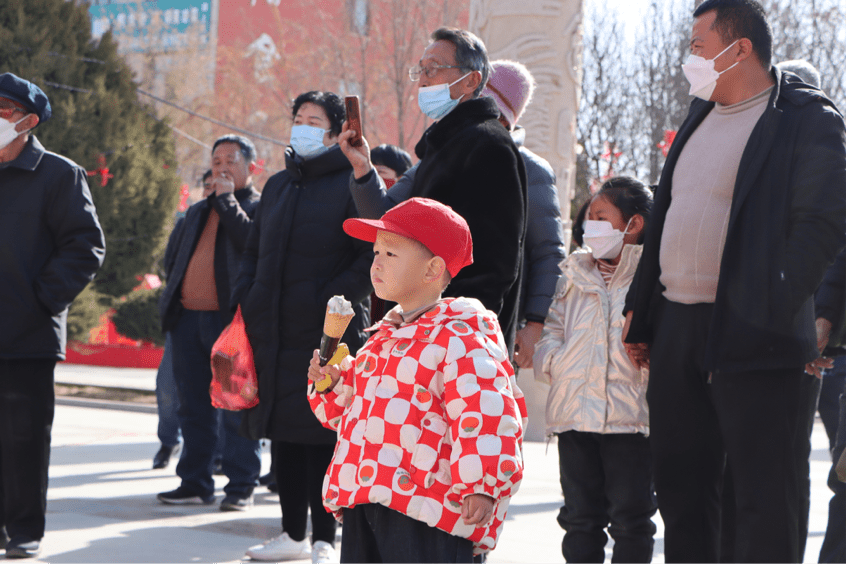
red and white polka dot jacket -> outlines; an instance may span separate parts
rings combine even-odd
[[[523,471],[521,447],[527,412],[522,392],[518,389],[496,316],[474,298],[443,299],[437,306],[409,324],[400,324],[395,309],[371,330],[376,331],[356,356],[354,365],[348,364],[335,388],[323,395],[312,391],[308,398],[317,417],[326,427],[338,430],[338,443],[323,485],[324,505],[340,519],[343,508],[368,503],[379,503],[448,533],[473,540],[476,554],[494,549],[510,500],[519,487]],[[462,499],[470,494],[485,494],[495,499],[493,519],[483,526],[465,525],[460,516]]]

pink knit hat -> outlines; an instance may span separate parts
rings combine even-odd
[[[533,77],[527,68],[519,62],[507,60],[498,60],[491,63],[493,72],[483,92],[484,96],[493,97],[500,111],[511,126],[515,126],[531,99],[536,85]]]

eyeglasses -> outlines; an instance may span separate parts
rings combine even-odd
[[[429,78],[433,78],[440,69],[448,69],[453,68],[460,69],[465,67],[454,65],[443,65],[433,64],[426,67],[422,67],[418,64],[411,67],[408,72],[410,80],[413,82],[419,81],[421,74],[425,74]]]
[[[26,110],[17,106],[13,105],[4,105],[0,107],[0,118],[7,120],[15,113],[18,112],[26,113]]]

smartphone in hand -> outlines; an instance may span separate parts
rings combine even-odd
[[[355,135],[350,139],[350,145],[357,147],[361,146],[362,142],[362,130],[360,110],[359,100],[358,96],[346,96],[345,98],[346,118],[349,125],[349,129],[355,131]]]

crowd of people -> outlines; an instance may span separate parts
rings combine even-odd
[[[836,473],[846,440],[843,381],[846,325],[846,130],[842,114],[820,89],[818,72],[803,62],[772,63],[772,32],[758,0],[705,0],[694,10],[689,57],[682,67],[694,98],[655,187],[628,176],[608,177],[575,215],[572,232],[576,249],[567,256],[556,178],[550,164],[523,145],[530,132],[518,124],[536,88],[531,72],[517,61],[489,61],[483,41],[463,29],[438,28],[408,76],[418,84],[419,110],[432,120],[411,155],[387,144],[372,149],[348,125],[343,99],[331,92],[306,91],[293,100],[285,168],[255,189],[256,148],[246,136],[226,135],[214,141],[202,198],[176,224],[166,248],[160,315],[168,339],[157,379],[160,412],[158,469],[178,455],[178,488],[157,495],[162,504],[216,504],[214,473],[227,476],[221,511],[248,511],[260,478],[260,439],[270,439],[273,464],[269,480],[279,491],[281,534],[246,550],[246,557],[262,562],[311,558],[313,562],[480,562],[494,549],[523,474],[522,444],[528,413],[517,375],[524,368],[549,386],[545,434],[557,437],[561,491],[562,555],[567,562],[603,562],[609,534],[615,562],[649,562],[653,558],[656,510],[664,521],[664,556],[667,562],[801,562],[808,533],[810,433],[818,403],[833,447],[830,518],[820,562],[846,560],[846,487]],[[50,102],[38,86],[5,72],[0,80],[0,185],[15,197],[2,214],[3,247],[0,313],[23,322],[0,328],[0,540],[8,558],[37,556],[44,531],[55,361],[63,358],[66,309],[104,260],[105,244],[82,168],[44,149],[30,131],[51,116]],[[240,306],[254,355],[260,403],[244,411],[216,410],[209,401],[211,347]],[[338,365],[324,366],[317,352],[329,298],[348,299],[355,316],[341,339],[353,353]],[[329,376],[328,390],[313,384]]]

